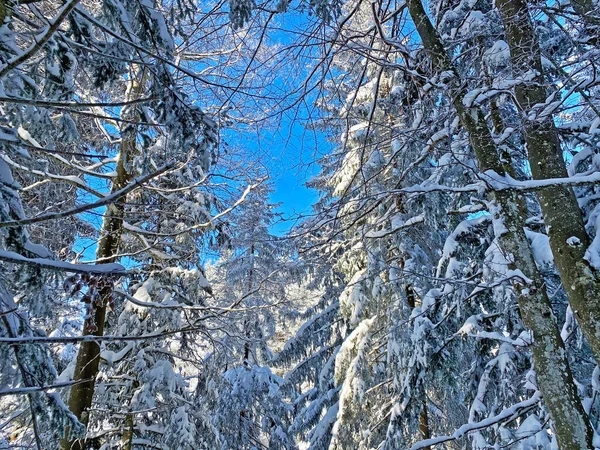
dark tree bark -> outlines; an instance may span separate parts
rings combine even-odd
[[[71,389],[69,399],[69,408],[82,424],[87,425],[89,421],[88,411],[92,403],[95,386],[95,380],[99,370],[100,354],[100,347],[98,343],[93,341],[83,341],[80,347],[77,356],[74,374],[74,380],[90,380],[74,385]],[[96,257],[106,263],[114,263],[117,259],[122,236],[126,197],[121,197],[114,203],[108,206],[105,213],[99,242]],[[134,125],[130,124],[123,130],[116,170],[116,174],[111,189],[111,193],[116,192],[129,184],[133,177],[131,170],[131,162],[136,152],[136,143],[137,131]],[[94,317],[87,318],[84,324],[83,335],[91,335],[102,336],[104,331],[107,305],[113,294],[113,283],[106,283],[100,291],[101,304],[95,306]],[[129,87],[128,100],[134,100],[139,98],[143,95],[145,86],[145,74],[141,71],[133,76]],[[71,439],[68,428],[61,443],[61,450],[84,450],[87,446],[85,439]],[[138,116],[136,105],[123,111],[123,115],[129,120],[135,120]]]
[[[422,440],[426,440],[431,438],[431,433],[429,423],[428,411],[427,406],[427,401],[428,400],[424,399],[421,411],[419,417],[419,429]],[[423,450],[431,450],[431,446],[423,447]]]

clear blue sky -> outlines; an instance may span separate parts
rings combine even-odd
[[[311,207],[318,198],[318,193],[314,190],[307,188],[304,183],[318,173],[319,168],[314,161],[315,155],[322,154],[325,149],[329,145],[321,134],[315,135],[304,128],[302,121],[287,121],[280,124],[279,132],[273,134],[270,139],[250,142],[246,145],[256,145],[263,163],[267,168],[275,189],[269,200],[279,204],[277,211],[282,213],[284,221],[276,224],[271,228],[276,235],[283,235],[295,224],[299,215],[311,213]]]

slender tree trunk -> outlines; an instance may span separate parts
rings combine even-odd
[[[600,274],[584,260],[584,254],[591,242],[586,232],[581,211],[572,188],[567,186],[553,186],[539,191],[538,196],[548,233],[555,263],[570,303],[582,331],[589,343],[597,363],[600,364]],[[506,39],[510,47],[514,76],[519,77],[534,69],[539,75],[538,82],[522,83],[515,87],[516,100],[523,111],[523,131],[526,139],[530,164],[533,178],[537,180],[552,178],[567,178],[567,173],[558,135],[551,115],[539,120],[528,120],[527,117],[533,106],[546,103],[547,93],[543,83],[543,72],[540,49],[530,18],[527,4],[522,0],[498,0],[496,3],[504,23]]]
[[[87,425],[89,420],[88,411],[92,403],[95,386],[95,380],[99,370],[100,354],[100,344],[93,341],[85,341],[80,344],[74,374],[74,380],[89,379],[90,381],[80,383],[71,388],[69,400],[69,408],[82,424]],[[96,255],[97,259],[101,259],[105,263],[111,263],[117,260],[123,229],[123,224],[126,198],[121,196],[115,203],[108,206],[105,213]],[[135,125],[128,123],[122,133],[120,148],[116,169],[116,175],[113,181],[111,192],[115,192],[125,187],[133,177],[131,170],[131,162],[136,151],[136,143],[137,131]],[[113,287],[111,283],[107,283],[100,291],[101,304],[95,306],[94,316],[86,319],[84,325],[83,334],[100,336],[104,335],[104,330],[107,304],[113,293]],[[133,73],[127,94],[127,100],[135,100],[141,97],[144,92],[145,82],[144,72],[142,70]],[[61,450],[81,450],[87,447],[84,439],[72,439],[67,428],[64,438],[61,442]],[[135,106],[124,110],[123,115],[129,120],[135,120],[139,117]]]
[[[523,228],[523,219],[520,214],[522,199],[513,191],[500,191],[490,195],[491,203],[497,206],[495,213],[507,229],[498,239],[509,263],[509,269],[521,271],[531,282],[515,282],[514,286],[524,324],[533,332],[532,352],[539,388],[551,416],[559,445],[562,450],[573,450],[592,449],[593,430],[579,398],[549,299],[540,273],[537,268]],[[462,125],[469,134],[471,144],[481,168],[491,169],[500,174],[505,173],[483,113],[479,108],[466,108],[463,103],[466,92],[436,30],[429,19],[420,0],[407,0],[408,9],[425,48],[431,56],[434,68],[438,73],[447,72],[453,77],[451,90],[452,100]]]
[[[134,428],[135,425],[134,420],[134,415],[132,410],[133,391],[132,393],[129,399],[129,412],[126,413],[123,426],[123,430],[121,438],[121,450],[133,450]],[[131,388],[134,392],[139,386],[139,383],[137,379],[135,379],[132,384]]]
[[[250,347],[251,332],[250,331],[250,322],[248,318],[245,318],[244,323],[244,330],[245,338],[243,364],[249,365],[250,353],[251,348]],[[250,251],[250,267],[248,277],[248,292],[251,292],[253,288],[254,276],[254,257],[255,249],[254,244],[251,244]]]
[[[423,399],[422,408],[419,417],[419,430],[421,435],[421,439],[426,440],[431,438],[431,434],[428,417],[427,400],[426,398]],[[423,447],[423,450],[431,450],[431,446]]]
[[[242,365],[250,369],[250,357],[251,353],[250,340],[251,336],[250,329],[250,322],[247,316],[243,322],[245,342],[244,343],[244,351]],[[245,422],[249,423],[250,417],[249,418],[250,411],[244,409],[240,411],[239,431],[240,429],[239,438],[239,442],[244,442],[244,429],[246,425]],[[251,263],[248,278],[248,292],[251,292],[253,287],[254,267],[254,244],[252,244],[250,250]],[[248,433],[251,433],[251,429],[248,425]]]
[[[125,418],[124,426],[124,430],[121,441],[123,446],[121,446],[122,450],[132,450],[133,439],[134,435],[134,427],[133,414],[128,413]]]

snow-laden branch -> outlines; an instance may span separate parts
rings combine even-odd
[[[155,237],[175,237],[199,229],[208,228],[218,219],[228,214],[245,202],[246,198],[250,193],[254,189],[261,185],[267,178],[261,178],[257,183],[248,185],[240,197],[233,205],[217,214],[205,222],[199,223],[178,231],[170,233],[166,232],[153,232],[141,229],[141,228],[130,225],[125,225],[125,229],[130,232]]]
[[[257,287],[247,292],[234,301],[231,305],[225,307],[213,306],[199,306],[177,303],[161,303],[150,301],[144,301],[137,298],[120,289],[115,289],[114,292],[122,296],[128,301],[139,307],[146,308],[178,310],[177,309],[192,311],[211,311],[217,313],[241,312],[265,309],[276,307],[279,303],[266,303],[261,305],[244,307],[238,308],[239,305],[247,298],[259,292],[262,288],[265,282],[273,275],[279,271],[275,270],[265,277],[258,283]]]
[[[71,336],[35,336],[13,337],[0,337],[0,344],[16,345],[37,344],[62,344],[88,342],[119,342],[144,341],[163,338],[167,336],[183,333],[206,331],[206,328],[200,323],[218,315],[239,311],[243,311],[270,307],[271,305],[260,306],[236,309],[235,308],[241,301],[259,289],[248,292],[229,307],[221,308],[217,307],[204,309],[211,309],[215,311],[194,320],[195,325],[171,330],[161,330],[148,333],[137,336],[131,336],[107,335],[101,336],[93,335]],[[158,306],[154,302],[150,303],[136,301],[135,303],[141,306],[154,307]],[[99,266],[71,265],[69,266],[81,266],[92,269]],[[0,259],[3,259],[3,254],[8,252],[0,252]],[[126,295],[127,300],[131,300],[131,296]],[[122,291],[118,291],[119,294],[125,294]],[[111,264],[107,264],[103,266],[110,266]],[[88,271],[85,273],[94,273]],[[51,262],[57,261],[47,260]],[[118,264],[112,264],[118,266]]]
[[[209,307],[188,305],[177,303],[170,303],[166,304],[150,301],[144,301],[137,298],[120,289],[115,289],[114,292],[122,296],[127,300],[135,305],[139,307],[145,308],[166,309],[182,309],[194,311],[201,311],[212,310],[213,308]]]
[[[26,264],[45,269],[77,273],[100,275],[123,275],[127,273],[126,269],[121,264],[115,263],[90,265],[84,264],[76,264],[44,258],[28,258],[14,252],[0,250],[0,260],[20,264]]]
[[[371,4],[371,10],[376,29],[382,40],[389,46],[396,49],[400,53],[404,59],[406,63],[408,63],[409,57],[409,53],[406,47],[402,42],[394,40],[389,39],[385,33],[382,26],[381,21],[377,12],[376,7],[376,3],[372,1]],[[407,7],[406,3],[403,3],[397,7],[395,11],[401,11]]]
[[[50,101],[39,99],[35,99],[12,97],[0,97],[0,102],[19,104],[31,105],[43,107],[74,108],[110,107],[121,107],[130,105],[150,102],[156,100],[158,97],[148,97],[117,102],[84,102]]]
[[[418,450],[461,438],[471,432],[489,427],[500,422],[513,420],[520,415],[526,410],[536,405],[541,400],[541,394],[537,392],[530,398],[522,402],[515,404],[496,415],[477,422],[470,423],[463,425],[459,428],[451,435],[446,435],[420,441],[413,445],[409,450]]]
[[[4,337],[0,337],[0,344],[16,345],[35,344],[62,344],[88,342],[99,342],[103,341],[114,342],[143,341],[162,338],[171,335],[182,333],[198,331],[206,331],[205,327],[199,326],[189,326],[187,327],[165,331],[157,331],[136,336],[103,335],[103,336],[92,335],[72,336],[53,336],[49,337],[45,336]]]
[[[192,78],[208,85],[220,88],[224,86],[201,77],[194,71],[186,68],[160,55],[160,54],[149,51],[145,46],[123,36],[106,26],[84,11],[84,10],[80,8],[75,10],[75,12],[100,29],[109,35],[138,51],[140,54],[147,55],[155,59]]]
[[[173,167],[174,163],[170,163],[161,167],[156,171],[150,174],[138,177],[131,183],[127,186],[95,202],[77,207],[63,212],[43,214],[32,218],[4,222],[0,222],[0,228],[5,227],[13,227],[27,225],[44,221],[58,219],[70,216],[103,206],[110,204],[154,178],[162,174]]]
[[[43,178],[43,181],[52,181],[68,183],[73,185],[99,198],[105,197],[105,195],[90,186],[79,177],[74,175],[61,175],[47,172],[31,168],[15,162],[7,155],[0,153],[0,157],[4,162],[18,170],[21,170]]]
[[[374,231],[370,231],[366,233],[365,238],[373,238],[371,239],[381,238],[397,232],[401,230],[409,228],[417,224],[423,223],[425,219],[425,214],[419,214],[418,216],[412,217],[401,223],[394,226],[390,229],[386,229]]]
[[[508,175],[501,176],[491,170],[487,170],[480,176],[490,188],[497,191],[506,190],[515,190],[524,191],[539,190],[547,187],[556,186],[575,186],[589,184],[594,184],[600,182],[600,172],[596,172],[588,175],[580,175],[571,177],[559,178],[551,178],[540,180],[516,180]]]
[[[0,390],[0,398],[4,396],[19,395],[25,395],[30,394],[36,392],[42,392],[50,390],[73,386],[74,385],[90,381],[90,379],[83,379],[79,380],[75,380],[44,386],[36,386],[7,389]]]
[[[589,184],[594,184],[600,182],[600,172],[595,172],[591,174],[560,178],[551,178],[540,180],[517,180],[507,175],[502,176],[491,170],[487,170],[479,175],[482,181],[478,183],[473,183],[462,186],[451,186],[434,183],[421,184],[398,189],[391,190],[380,193],[381,196],[387,196],[390,194],[444,192],[464,193],[473,192],[481,192],[486,190],[495,191],[506,191],[510,190],[523,191],[537,191],[548,187],[557,186],[577,186]]]
[[[54,19],[50,20],[44,31],[39,35],[34,37],[34,43],[19,55],[12,58],[4,65],[0,69],[0,80],[10,71],[16,68],[30,58],[46,44],[47,42],[58,29],[63,21],[79,2],[79,0],[69,0],[59,11]]]
[[[419,193],[442,192],[469,193],[467,192],[481,192],[485,191],[485,185],[482,183],[474,183],[463,186],[451,186],[434,183],[427,183],[425,184],[420,184],[398,189],[394,189],[386,192],[382,192],[381,195],[385,195],[399,193]]]

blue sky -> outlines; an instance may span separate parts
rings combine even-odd
[[[299,215],[310,213],[311,207],[319,197],[317,192],[303,185],[320,171],[315,159],[330,152],[331,143],[327,141],[323,133],[306,125],[316,120],[319,113],[312,105],[316,97],[310,92],[303,101],[289,111],[283,113],[276,126],[267,125],[259,132],[249,133],[236,142],[233,138],[231,144],[242,147],[257,158],[267,169],[275,190],[269,200],[280,205],[276,210],[282,213],[285,220],[272,226],[272,232],[278,235],[284,235],[294,225]],[[302,13],[289,12],[276,17],[271,24],[273,28],[268,34],[265,44],[280,48],[293,44],[296,39],[303,39],[303,35],[315,19]],[[292,61],[276,78],[270,89],[284,93],[297,89],[313,69],[304,61]]]
[[[301,120],[282,119],[277,130],[267,128],[260,133],[235,134],[229,137],[231,144],[243,148],[247,153],[255,155],[267,169],[274,188],[270,201],[278,205],[276,211],[281,213],[284,220],[272,226],[271,231],[278,236],[283,236],[296,222],[299,215],[310,213],[312,204],[318,199],[318,192],[303,186],[309,179],[318,173],[319,168],[314,162],[315,155],[323,154],[330,145],[322,134],[307,132]],[[82,261],[95,259],[96,243],[95,239],[77,239],[75,246],[75,252],[82,252]],[[105,207],[81,214],[81,217],[100,228]],[[88,179],[91,185],[101,191],[108,191],[108,186],[102,181],[95,179]],[[80,201],[86,203],[94,200],[90,194],[80,192]]]
[[[315,155],[322,153],[329,145],[322,134],[314,135],[305,131],[302,122],[289,120],[280,123],[279,131],[271,135],[269,140],[264,139],[247,142],[248,147],[256,146],[264,164],[267,168],[275,189],[270,198],[271,202],[279,204],[277,211],[282,213],[284,221],[276,224],[272,227],[272,232],[278,235],[283,235],[293,226],[299,215],[310,213],[311,207],[318,198],[318,194],[315,190],[307,188],[304,183],[319,172],[319,168],[314,162]]]
[[[276,211],[281,213],[283,220],[273,225],[271,231],[280,237],[290,230],[300,215],[311,213],[311,207],[318,198],[318,193],[304,184],[320,170],[314,159],[328,152],[331,144],[326,140],[324,135],[305,126],[309,118],[315,111],[307,111],[306,106],[311,107],[314,99],[309,95],[304,104],[282,114],[278,121],[258,126],[254,130],[248,129],[244,132],[223,130],[223,135],[230,145],[238,148],[260,162],[267,170],[274,189],[269,201],[278,205]],[[275,31],[269,34],[266,45],[288,46],[299,35],[295,32],[303,33],[306,29],[306,17],[301,14],[283,14],[272,22]],[[305,64],[292,74],[284,73],[277,77],[271,88],[276,91],[284,92],[298,87],[293,85],[303,81],[308,72],[304,73],[302,69],[310,70]],[[75,245],[75,251],[82,252],[82,260],[91,260],[95,259],[96,243],[90,239],[79,239]],[[99,229],[104,207],[81,215]],[[87,180],[99,191],[108,191],[108,186],[97,180]],[[91,196],[82,192],[80,199],[83,203],[92,201]],[[289,67],[294,67],[294,61]]]
[[[302,119],[293,120],[284,117],[274,126],[266,125],[259,127],[259,131],[250,129],[240,131],[224,130],[222,138],[228,147],[232,147],[246,158],[247,164],[254,166],[258,164],[268,176],[273,191],[269,197],[270,202],[277,205],[276,211],[281,213],[283,220],[273,225],[270,230],[277,235],[284,235],[295,223],[300,215],[304,215],[311,212],[311,207],[319,197],[317,191],[306,187],[305,183],[319,172],[319,167],[315,162],[315,158],[324,153],[330,144],[321,133],[316,134],[305,129]],[[218,162],[215,168],[219,171]]]

